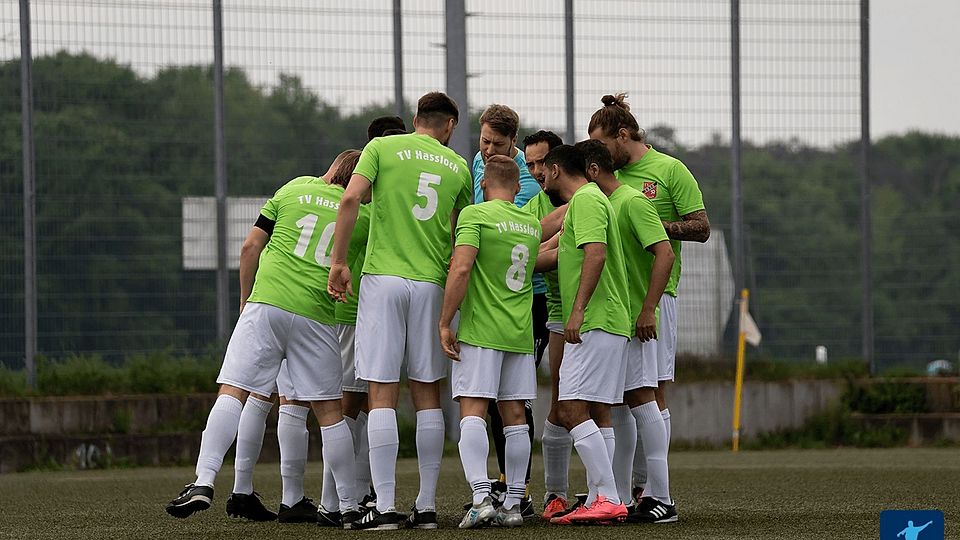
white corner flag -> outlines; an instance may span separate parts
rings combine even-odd
[[[745,341],[753,346],[759,346],[762,337],[758,327],[750,314],[746,309],[741,312],[740,323],[740,330],[744,335]]]

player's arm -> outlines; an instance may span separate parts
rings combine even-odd
[[[541,273],[549,271],[556,270],[558,265],[558,250],[555,246],[553,249],[541,249],[538,253],[534,268],[534,273]]]
[[[559,244],[560,233],[554,235],[547,240],[543,242],[540,246],[539,251],[546,251],[558,248]]]
[[[331,264],[327,289],[329,294],[339,301],[344,302],[355,293],[352,288],[352,277],[346,260],[349,246],[357,219],[361,202],[370,195],[372,183],[365,177],[358,174],[353,174],[341,200],[334,231],[334,241],[331,256]]]
[[[541,226],[542,232],[541,241],[546,240],[556,235],[561,230],[568,206],[566,204],[557,208],[545,216],[541,221]]]
[[[584,319],[585,310],[597,286],[605,263],[606,245],[600,242],[592,242],[581,245],[584,255],[578,288],[573,304],[570,316],[564,330],[565,339],[569,343],[581,343],[580,328]]]
[[[653,339],[657,339],[656,309],[667,285],[675,258],[672,246],[668,241],[661,241],[646,247],[655,256],[648,288],[640,314],[636,322],[637,337],[644,342]]]
[[[457,245],[454,250],[451,267],[446,280],[442,309],[439,321],[439,331],[442,348],[447,356],[454,360],[459,360],[459,345],[455,334],[450,328],[453,318],[460,307],[466,294],[471,272],[475,262],[478,251],[476,247],[469,245]]]
[[[275,222],[261,214],[254,227],[252,227],[241,248],[239,265],[240,287],[240,311],[242,312],[251,293],[259,265],[259,259],[262,252],[268,242],[274,226]]]
[[[685,241],[706,242],[710,235],[710,223],[705,209],[703,209],[681,216],[681,221],[664,221],[663,225],[670,239]]]
[[[921,531],[933,523],[932,521],[927,521],[929,522],[920,527],[918,532]]]

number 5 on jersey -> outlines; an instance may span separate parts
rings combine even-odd
[[[426,221],[433,217],[437,211],[438,203],[438,194],[436,190],[433,186],[441,183],[441,175],[422,172],[419,178],[419,182],[417,191],[417,195],[426,199],[426,205],[415,204],[411,210],[415,218],[421,221]]]

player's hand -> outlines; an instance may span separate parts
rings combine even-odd
[[[452,331],[450,327],[441,325],[439,329],[441,345],[445,354],[454,361],[460,361],[459,355],[460,349],[457,339],[456,333]]]
[[[341,263],[334,263],[330,268],[327,290],[330,295],[336,300],[340,302],[347,302],[349,297],[353,297],[352,282],[352,278],[348,265]]]
[[[582,343],[582,340],[580,336],[580,327],[583,325],[584,313],[581,311],[574,310],[571,314],[564,328],[564,335],[566,343],[577,344]]]
[[[657,339],[656,324],[657,324],[655,310],[648,311],[642,310],[636,322],[636,334],[641,342],[645,342]]]

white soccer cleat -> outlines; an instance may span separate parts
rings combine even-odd
[[[482,527],[490,524],[497,515],[497,510],[493,507],[491,498],[487,497],[479,504],[474,504],[467,512],[459,524],[459,528],[463,529],[476,528]]]

